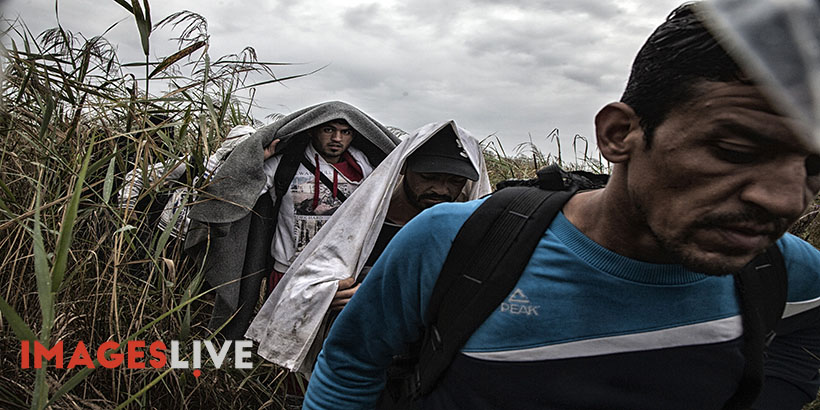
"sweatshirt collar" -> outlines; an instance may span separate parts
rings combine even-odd
[[[627,280],[646,284],[665,285],[675,285],[688,284],[709,278],[711,276],[689,270],[678,264],[659,264],[644,262],[623,256],[607,249],[592,240],[579,230],[564,216],[563,212],[559,212],[552,223],[549,229],[563,244],[588,264],[608,274]]]

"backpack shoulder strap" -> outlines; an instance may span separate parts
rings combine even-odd
[[[518,186],[499,190],[487,199],[468,219],[457,234],[432,293],[426,315],[428,323],[420,351],[416,385],[417,393],[423,395],[429,393],[454,356],[474,331],[497,307],[513,289],[544,232],[565,203],[579,189],[574,186],[569,189],[560,191],[549,191],[533,187]]]
[[[743,351],[745,362],[742,379],[734,395],[724,407],[724,409],[745,409],[751,406],[760,392],[763,381],[763,351],[775,336],[774,331],[783,313],[787,299],[788,287],[788,277],[783,256],[776,244],[773,244],[735,275],[735,281],[741,307],[744,331],[743,336],[744,340]]]
[[[285,195],[298,169],[305,150],[309,141],[309,137],[301,138],[298,136],[293,136],[294,140],[285,147],[282,152],[282,157],[278,165],[274,174],[274,182],[273,187],[276,199],[272,209],[274,221],[274,225],[277,219],[283,196]]]
[[[764,334],[769,339],[783,314],[788,294],[788,276],[786,271],[784,258],[777,245],[773,244],[740,271],[736,277],[741,291],[741,300],[745,296],[747,300],[742,300],[745,315],[747,310],[753,310],[763,321]]]
[[[300,160],[301,165],[305,167],[311,174],[315,173],[316,167],[303,155]],[[319,174],[320,180],[329,190],[333,191],[333,183],[324,174],[320,172]],[[339,201],[343,202],[348,198],[342,191],[337,191],[336,197]]]

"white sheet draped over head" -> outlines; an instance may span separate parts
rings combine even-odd
[[[406,137],[343,204],[310,242],[291,266],[252,322],[245,336],[259,342],[258,354],[269,361],[293,371],[309,374],[313,363],[305,360],[322,326],[323,320],[336,291],[339,280],[357,276],[364,266],[380,232],[394,190],[400,187],[401,171],[407,157],[444,127],[453,127],[479,176],[477,181],[467,181],[457,201],[466,201],[476,199],[491,192],[485,161],[478,141],[467,131],[456,126],[455,122],[447,121],[423,126]],[[318,351],[321,341],[317,341],[314,353]]]

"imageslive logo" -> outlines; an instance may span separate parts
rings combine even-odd
[[[234,358],[233,367],[239,369],[249,369],[253,367],[250,360],[252,341],[248,340],[232,341],[225,341],[219,350],[211,341],[194,340],[191,361],[181,359],[179,340],[170,341],[170,351],[163,341],[154,341],[149,345],[144,341],[129,341],[123,346],[114,341],[103,342],[96,351],[96,355],[92,356],[84,342],[78,342],[67,364],[65,364],[64,346],[63,341],[58,341],[50,350],[37,341],[22,341],[21,356],[21,369],[27,369],[31,367],[38,369],[53,360],[57,369],[81,367],[95,368],[94,356],[102,367],[112,369],[124,365],[129,369],[144,369],[150,367],[157,369],[168,366],[174,369],[193,369],[193,375],[198,378],[201,374],[203,345],[215,368],[220,369],[232,349]]]

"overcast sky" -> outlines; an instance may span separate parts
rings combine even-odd
[[[632,59],[647,36],[683,0],[527,0],[507,1],[473,0],[336,1],[252,0],[149,0],[154,23],[173,12],[191,10],[207,18],[213,57],[240,52],[246,45],[255,48],[261,61],[305,63],[274,70],[279,77],[326,67],[314,75],[280,84],[264,85],[257,90],[258,117],[275,112],[287,113],[322,101],[340,100],[353,104],[385,124],[410,131],[430,122],[452,119],[481,139],[495,133],[509,153],[517,144],[532,139],[543,150],[553,150],[545,136],[558,127],[566,156],[571,154],[570,144],[577,133],[594,141],[593,118],[600,106],[618,99],[626,81]],[[65,29],[92,38],[119,22],[105,37],[118,47],[121,62],[140,61],[141,47],[133,16],[112,0],[60,0],[59,19]],[[9,0],[3,12],[9,17],[20,16],[35,34],[56,24],[54,0]],[[171,37],[181,31],[160,30],[152,35],[152,54],[156,59],[172,52]]]

